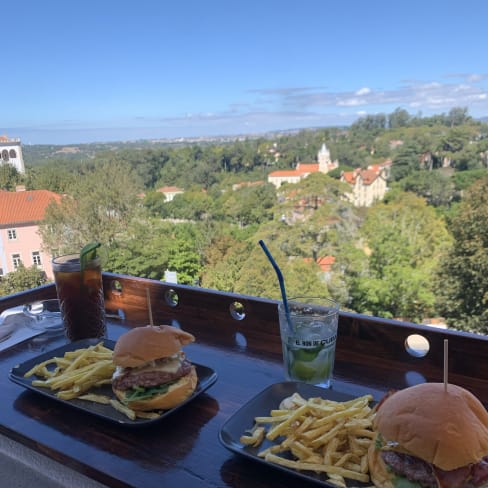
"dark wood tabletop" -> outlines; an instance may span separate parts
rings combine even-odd
[[[9,380],[9,370],[18,364],[67,343],[63,336],[51,337],[37,336],[0,353],[2,408],[0,412],[0,433],[110,487],[159,487],[163,486],[220,487],[302,487],[316,485],[268,466],[251,461],[228,450],[219,442],[219,432],[226,421],[243,405],[269,386],[284,381],[276,301],[118,275],[104,274],[105,303],[108,316],[108,338],[115,340],[129,328],[149,324],[147,289],[149,293],[154,323],[176,325],[196,336],[196,342],[184,348],[187,356],[191,361],[213,368],[219,376],[215,384],[192,401],[160,421],[137,427],[121,426],[25,389]],[[444,345],[448,339],[448,380],[471,390],[487,407],[488,403],[488,341],[487,337],[341,312],[334,375],[333,389],[356,395],[371,393],[377,401],[388,391],[427,381],[443,381]],[[43,299],[56,297],[54,285],[45,286],[0,299],[0,312],[8,308]],[[429,350],[425,357],[419,357],[406,346],[407,339],[415,333],[428,340]]]

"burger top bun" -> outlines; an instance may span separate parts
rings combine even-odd
[[[374,428],[383,435],[384,441],[395,441],[413,455],[444,470],[451,470],[479,461],[488,454],[488,413],[482,404],[473,394],[461,387],[449,383],[446,390],[443,383],[424,383],[395,392],[382,403],[376,415]]]
[[[136,367],[153,360],[171,356],[180,351],[183,346],[196,340],[193,335],[182,330],[168,325],[154,326],[149,325],[142,327],[137,327],[120,336],[115,345],[113,355],[113,361],[116,366],[127,367]]]

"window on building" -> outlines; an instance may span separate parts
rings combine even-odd
[[[13,254],[12,257],[13,266],[15,270],[19,267],[22,261],[21,260],[20,254]]]
[[[16,151],[13,149],[12,148],[9,152],[10,159],[11,158],[16,158],[17,156]]]
[[[42,265],[40,253],[39,251],[33,251],[32,254],[32,261],[34,265],[40,266]]]
[[[16,229],[8,229],[7,232],[8,240],[16,240],[17,238]]]
[[[5,161],[9,161],[9,153],[7,149],[4,149],[2,152],[2,159]]]

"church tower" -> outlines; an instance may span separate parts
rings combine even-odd
[[[330,155],[330,153],[326,146],[326,144],[324,143],[318,153],[318,155],[319,171],[323,173],[328,173],[329,169],[329,166],[331,162]]]
[[[16,168],[19,173],[25,173],[24,161],[23,160],[21,145],[20,139],[10,139],[6,136],[0,136],[0,165],[10,164]]]

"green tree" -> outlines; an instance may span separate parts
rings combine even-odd
[[[367,246],[370,250],[369,267],[368,271],[354,279],[351,284],[352,308],[359,311],[390,318],[400,317],[418,321],[434,312],[435,297],[432,283],[436,266],[442,253],[449,241],[449,235],[443,220],[436,215],[435,210],[427,205],[424,200],[412,194],[404,193],[395,200],[388,203],[380,203],[370,209],[362,230]]]
[[[454,240],[451,248],[441,261],[436,283],[439,311],[447,320],[450,325],[462,330],[488,334],[488,179],[483,179],[470,187],[459,207],[457,215],[453,218],[450,228]]]
[[[206,264],[202,276],[201,285],[206,288],[211,288],[227,292],[235,292],[238,279],[242,270],[243,257],[248,256],[252,249],[252,244],[243,242],[226,235],[213,240],[206,252]]]
[[[45,189],[60,194],[64,194],[67,190],[76,173],[76,168],[66,162],[54,160],[44,165],[34,167],[27,170],[26,181],[27,188],[31,190],[38,189]]]
[[[0,190],[6,190],[11,191],[15,190],[16,185],[20,184],[23,180],[23,177],[13,165],[8,163],[6,164],[0,164]]]
[[[44,245],[51,251],[64,252],[76,252],[88,242],[96,240],[110,247],[119,235],[123,234],[129,222],[135,215],[138,192],[140,188],[136,177],[128,165],[120,162],[104,162],[95,164],[93,170],[89,170],[73,179],[70,185],[68,195],[63,198],[60,204],[52,203],[47,207],[45,220],[40,227],[40,232],[43,238]]]
[[[253,186],[244,187],[244,188],[224,194],[222,198],[222,209],[226,217],[234,223],[242,227],[254,224],[259,224],[273,219],[273,208],[276,202],[276,196],[275,187],[271,184],[266,183]]]
[[[249,247],[250,251],[245,259],[241,259],[241,269],[234,287],[235,292],[243,294],[259,296],[274,299],[281,299],[281,295],[279,283],[273,267],[257,242]],[[320,270],[316,263],[298,257],[292,258],[285,255],[271,242],[268,246],[283,274],[288,297],[317,296],[317,297],[330,296],[327,287],[320,281],[319,274]]]
[[[453,176],[452,180],[455,186],[456,190],[464,190],[468,188],[474,184],[482,179],[488,179],[488,171],[485,169],[479,169],[477,170],[469,170],[456,172]]]
[[[143,203],[150,213],[154,216],[160,215],[164,213],[164,206],[167,202],[164,193],[159,192],[155,191],[150,191],[145,195]]]
[[[393,163],[391,173],[392,180],[399,180],[420,169],[420,158],[421,152],[417,144],[412,141],[408,141],[401,146],[393,158]]]
[[[48,281],[44,272],[35,265],[28,268],[21,263],[15,271],[8,273],[4,276],[0,277],[0,296],[8,295],[33,288],[43,285]]]
[[[413,173],[398,182],[399,186],[405,191],[410,191],[415,193],[419,196],[425,198],[428,203],[436,207],[443,206],[447,206],[455,197],[455,188],[451,178],[440,171],[430,171],[420,170]]]
[[[394,129],[408,126],[410,122],[410,115],[405,109],[398,108],[388,116],[388,124],[389,128]]]
[[[468,114],[468,107],[453,107],[449,112],[447,116],[446,121],[451,127],[465,124],[472,119]]]
[[[130,222],[126,232],[110,245],[108,260],[104,267],[108,271],[154,279],[163,279],[166,270],[176,271],[180,283],[193,285],[198,281],[201,273],[203,257],[198,245],[203,239],[202,234],[197,226],[187,223],[174,224],[169,222],[163,222],[157,219],[138,218]]]
[[[175,195],[172,201],[164,203],[161,207],[161,216],[165,218],[192,220],[202,220],[200,219],[208,218],[212,210],[212,200],[207,193],[199,189],[193,188],[186,191],[182,194]]]
[[[22,176],[13,165],[7,163],[2,165],[0,162],[0,191],[2,190],[13,191],[19,183],[21,183],[23,179]]]

